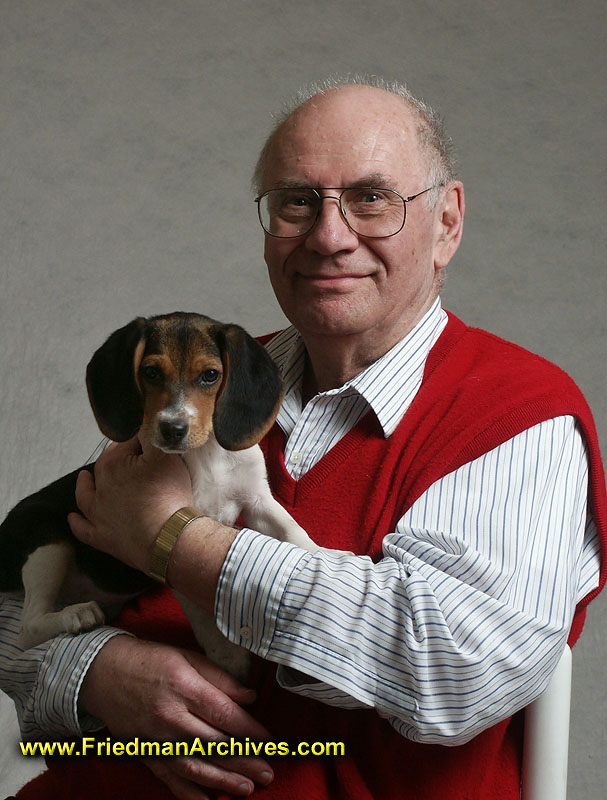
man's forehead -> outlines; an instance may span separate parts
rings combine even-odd
[[[318,175],[330,171],[341,176],[340,181],[348,180],[348,185],[382,185],[388,187],[402,179],[403,166],[408,173],[418,159],[417,120],[402,98],[391,95],[387,97],[373,97],[371,102],[362,102],[362,96],[350,97],[350,102],[344,102],[345,97],[324,97],[318,101],[314,98],[291,115],[276,133],[268,152],[266,186],[315,183]],[[369,176],[381,176],[382,180],[369,181]]]

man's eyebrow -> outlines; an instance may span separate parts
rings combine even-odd
[[[393,189],[396,184],[394,180],[388,176],[380,173],[372,173],[348,184],[353,188],[367,187]]]
[[[307,189],[314,188],[313,185],[303,181],[289,180],[280,180],[275,183],[271,188],[282,189]]]
[[[396,183],[392,178],[380,173],[371,173],[347,184],[347,188],[359,188],[366,187],[391,189],[395,187]],[[306,181],[292,180],[278,180],[273,188],[296,189],[335,188],[346,188],[345,186],[341,187],[320,187],[315,184]]]

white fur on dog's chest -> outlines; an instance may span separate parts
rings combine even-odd
[[[262,452],[257,445],[240,451],[228,451],[220,446],[212,434],[202,447],[185,452],[183,458],[191,474],[194,507],[202,513],[228,526],[232,525],[245,507],[255,502],[256,498],[269,491],[266,480],[265,465]]]

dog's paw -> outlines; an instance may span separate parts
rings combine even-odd
[[[42,614],[34,617],[24,613],[22,625],[17,641],[20,647],[25,650],[32,648],[62,633],[71,633],[75,634],[90,630],[104,623],[105,617],[99,605],[95,601],[91,601],[68,606],[60,611]]]
[[[105,622],[105,615],[96,601],[89,601],[65,607],[59,614],[63,619],[63,628],[64,632],[75,634],[90,630]]]
[[[322,549],[323,549],[312,540],[305,531],[297,526],[291,526],[291,528],[287,530],[282,538],[285,541],[295,545],[311,553],[315,553]]]

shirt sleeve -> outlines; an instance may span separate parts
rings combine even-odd
[[[530,703],[544,689],[564,647],[577,602],[598,584],[600,552],[597,530],[587,511],[588,462],[584,442],[572,417],[561,417],[539,424],[433,484],[404,515],[384,541],[382,561],[322,551],[313,555],[246,529],[236,538],[224,565],[216,597],[216,617],[221,630],[231,640],[280,665],[276,676],[286,689],[346,708],[373,708],[404,736],[419,741],[458,745]]]
[[[92,661],[102,646],[115,635],[126,633],[122,630],[105,626],[76,636],[62,635],[29,650],[22,650],[17,643],[23,604],[21,598],[0,594],[0,688],[14,700],[23,740],[62,738],[69,736],[79,736],[102,728],[104,723],[94,717],[78,713],[78,693],[83,679]]]

